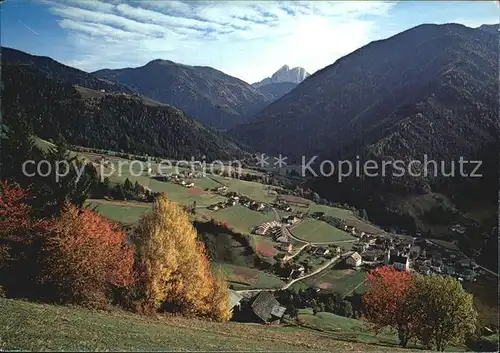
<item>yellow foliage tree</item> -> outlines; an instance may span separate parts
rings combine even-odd
[[[142,289],[146,306],[156,310],[164,310],[204,316],[214,317],[213,302],[215,287],[227,288],[227,283],[223,284],[219,279],[214,280],[205,252],[203,244],[197,240],[197,234],[188,217],[187,213],[180,207],[169,200],[166,195],[162,194],[154,201],[152,211],[143,216],[137,230],[137,246],[142,277]],[[222,290],[217,290],[218,298],[224,302]],[[228,316],[224,316],[223,320],[227,320]]]
[[[211,309],[211,313],[210,317],[215,320],[220,321],[228,321],[232,316],[230,303],[229,296],[229,290],[227,282],[222,270],[219,269],[215,276],[212,291],[209,302]]]

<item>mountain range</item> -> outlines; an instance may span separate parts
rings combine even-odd
[[[375,41],[338,60],[308,78],[287,95],[269,105],[248,122],[235,127],[232,132],[235,137],[269,154],[284,154],[297,157],[304,155],[321,155],[325,157],[353,155],[361,149],[372,148],[377,154],[414,155],[425,152],[444,158],[459,153],[472,153],[475,147],[492,140],[498,130],[497,112],[498,74],[498,37],[486,31],[469,28],[458,24],[442,25],[421,25],[384,40]]]
[[[302,69],[283,67],[270,78],[252,85],[210,67],[188,66],[164,60],[154,60],[142,67],[100,71],[89,73],[66,66],[49,58],[34,56],[3,47],[2,58],[3,83],[2,90],[2,111],[6,123],[22,114],[29,115],[38,136],[49,139],[63,132],[70,143],[98,148],[179,158],[195,155],[222,159],[245,155],[253,150],[273,155],[284,154],[288,163],[301,162],[301,156],[338,161],[360,156],[360,160],[422,160],[424,155],[433,160],[449,162],[463,157],[467,160],[483,160],[487,176],[478,180],[429,176],[421,177],[405,177],[347,178],[340,184],[335,177],[312,178],[306,185],[331,200],[350,204],[366,210],[371,220],[383,225],[409,223],[408,229],[422,227],[429,211],[443,206],[454,217],[460,212],[488,207],[496,203],[497,174],[499,122],[498,115],[498,26],[486,25],[475,29],[456,24],[420,25],[386,39],[372,42],[310,76]],[[229,133],[216,131],[210,127],[223,130],[230,128]],[[317,172],[318,164],[311,165]]]
[[[73,85],[77,85],[97,90],[103,90],[111,92],[127,93],[131,95],[134,91],[118,83],[105,80],[89,74],[81,70],[60,63],[48,57],[32,55],[18,50],[6,47],[1,47],[0,53],[2,60],[16,63],[23,66],[32,68],[51,79]]]
[[[493,34],[498,35],[499,35],[499,24],[487,25],[489,24],[484,24],[477,28],[480,30],[486,31]]]
[[[305,164],[315,156],[319,157],[310,166],[320,177],[309,179],[308,186],[333,201],[347,203],[366,210],[370,220],[386,227],[398,225],[412,231],[419,229],[442,233],[443,226],[429,221],[433,212],[441,212],[438,219],[450,219],[460,222],[471,222],[464,214],[474,210],[494,209],[497,202],[497,194],[490,191],[498,189],[498,138],[500,131],[498,95],[499,59],[498,34],[487,30],[470,28],[457,24],[440,25],[420,25],[389,38],[370,43],[313,74],[289,93],[266,107],[249,121],[236,127],[230,132],[236,139],[270,155],[288,156],[287,162]],[[339,170],[334,170],[332,177],[321,176],[321,161],[330,160],[336,169],[338,161],[349,160],[354,167],[357,159],[362,167],[367,160],[375,161],[379,167],[386,161],[403,161],[406,166],[412,161],[421,161],[425,158],[445,164],[446,173],[450,173],[451,163],[455,165],[454,177],[447,177],[438,171],[414,177],[409,172],[398,178],[389,171],[384,175],[378,169],[378,175],[370,177],[353,173],[339,182]],[[458,161],[461,157],[465,160],[482,160],[483,178],[464,178],[458,175]],[[488,211],[481,211],[489,221],[497,216]]]
[[[305,80],[310,74],[306,72],[305,68],[297,67],[291,68],[287,65],[284,65],[270,77],[266,78],[259,82],[252,84],[252,86],[258,88],[266,85],[286,82],[289,83],[293,83],[298,84]]]
[[[243,81],[210,67],[191,66],[179,64],[168,60],[153,60],[144,66],[136,68],[128,68],[113,70],[105,69],[94,72],[93,75],[102,79],[119,82],[144,95],[160,102],[175,106],[207,126],[218,129],[227,129],[241,123],[263,108],[273,100],[272,96],[260,91]]]
[[[270,77],[251,85],[263,93],[271,96],[275,100],[276,100],[287,94],[303,81],[311,75],[303,68],[297,67],[290,69],[288,65],[284,65]]]
[[[246,155],[246,151],[224,133],[215,131],[190,118],[181,110],[140,95],[119,84],[102,80],[91,74],[66,66],[51,59],[35,56],[9,49],[3,47],[2,56],[2,108],[3,124],[8,125],[23,116],[27,117],[37,136],[48,140],[63,135],[71,144],[95,148],[180,159],[195,157],[200,159],[204,156],[209,160],[233,158]]]

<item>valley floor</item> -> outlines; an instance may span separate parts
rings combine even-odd
[[[91,311],[79,308],[38,304],[16,300],[0,299],[0,350],[59,351],[63,350],[80,351],[243,351],[370,351],[403,350],[397,347],[391,347],[338,340],[325,333],[294,327],[276,327],[257,324],[229,323],[216,323],[180,317],[164,317],[150,318],[122,312]]]

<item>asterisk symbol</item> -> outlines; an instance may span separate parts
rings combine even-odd
[[[280,168],[287,165],[288,164],[284,161],[288,158],[287,157],[283,157],[282,154],[279,154],[279,157],[275,157],[273,158],[277,161],[273,164],[276,166],[278,166],[278,168]]]
[[[261,155],[256,157],[257,161],[256,165],[262,167],[262,168],[268,166],[266,165],[269,165],[268,159],[270,158],[263,153]]]

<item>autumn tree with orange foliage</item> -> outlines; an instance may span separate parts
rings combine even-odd
[[[0,284],[9,296],[15,296],[31,297],[34,292],[35,280],[39,268],[38,263],[41,245],[49,230],[50,221],[45,220],[39,220],[32,217],[32,208],[27,202],[31,191],[21,188],[18,184],[0,180]]]
[[[210,308],[209,316],[215,320],[222,321],[227,321],[231,318],[232,314],[230,305],[229,294],[229,290],[227,281],[221,269],[219,269],[214,277],[214,284],[211,293],[209,297],[209,304]]]
[[[373,328],[377,333],[386,328],[391,328],[397,330],[401,347],[406,347],[408,342],[414,335],[414,315],[410,305],[410,298],[412,275],[406,271],[399,271],[390,266],[384,266],[372,270],[368,275],[368,289],[363,298],[366,308],[365,317],[373,326]]]
[[[219,277],[215,279],[211,272],[203,243],[197,240],[197,234],[188,217],[187,213],[179,206],[169,200],[165,194],[160,194],[153,204],[152,212],[145,214],[139,224],[136,235],[139,264],[141,271],[141,284],[143,299],[147,307],[153,310],[160,310],[207,317],[226,322],[230,317],[229,299],[227,294],[227,283],[224,279]]]
[[[53,234],[48,240],[44,248],[44,271],[43,282],[50,285],[56,298],[61,301],[92,306],[101,306],[107,304],[109,292],[115,287],[120,287],[131,285],[134,281],[133,269],[134,261],[134,249],[132,245],[128,244],[125,232],[120,227],[89,209],[79,209],[72,205],[66,205],[61,215],[54,221]]]

